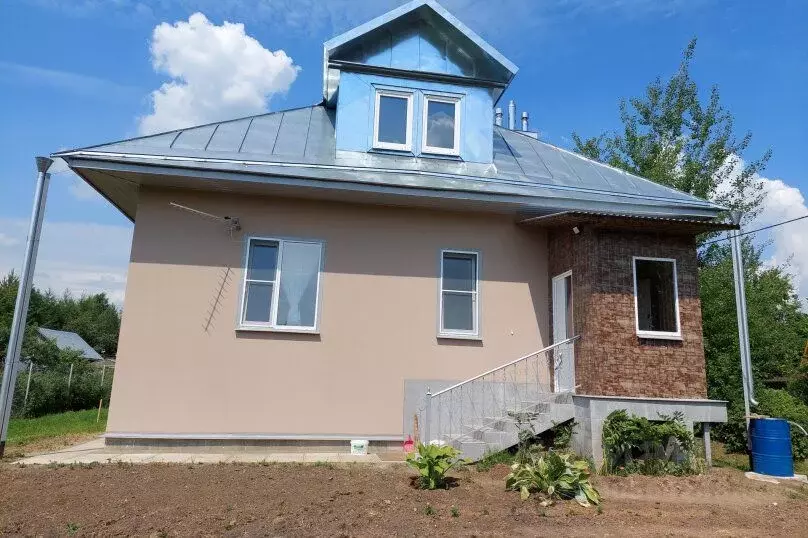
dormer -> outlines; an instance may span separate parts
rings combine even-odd
[[[365,152],[422,158],[446,159],[489,164],[493,157],[493,108],[515,75],[518,68],[433,0],[415,0],[324,43],[324,98],[327,105],[337,109],[336,151]]]

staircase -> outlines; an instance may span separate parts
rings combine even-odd
[[[564,360],[573,360],[573,344],[577,336],[555,344],[435,393],[427,393],[422,419],[424,440],[446,443],[458,448],[467,459],[478,460],[486,453],[499,451],[518,444],[520,427],[539,434],[550,429],[555,425],[575,418],[571,392],[552,392],[551,371]]]

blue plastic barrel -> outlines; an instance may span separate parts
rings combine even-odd
[[[752,470],[757,473],[774,476],[794,476],[790,426],[786,420],[770,418],[755,418],[750,420],[750,439],[752,458]]]

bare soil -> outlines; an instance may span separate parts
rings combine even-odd
[[[456,486],[447,490],[423,491],[411,487],[412,471],[402,464],[369,465],[237,464],[207,465],[153,464],[23,468],[0,464],[0,535],[154,535],[390,536],[441,535],[487,536],[558,535],[595,536],[692,536],[715,535],[742,536],[808,536],[808,486],[793,484],[774,485],[748,480],[736,469],[713,469],[708,475],[689,477],[596,477],[596,484],[605,499],[601,510],[564,502],[543,509],[535,499],[521,501],[517,493],[504,490],[505,465],[484,473],[471,469],[455,472]]]

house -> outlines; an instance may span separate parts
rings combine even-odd
[[[596,162],[541,141],[524,116],[519,129],[512,106],[505,126],[498,102],[518,68],[433,0],[416,0],[324,43],[322,100],[318,104],[57,153],[78,174],[135,224],[106,443],[121,446],[180,445],[274,447],[326,446],[346,450],[350,439],[368,439],[372,450],[398,449],[417,421],[420,437],[454,443],[472,458],[516,442],[512,412],[529,412],[538,431],[574,417],[579,423],[575,446],[599,459],[600,424],[610,409],[625,408],[652,418],[678,409],[692,422],[724,422],[725,403],[707,400],[694,235],[728,227],[717,221],[719,206]]]
[[[72,350],[78,352],[84,358],[92,362],[103,361],[103,357],[84,340],[81,336],[76,333],[45,328],[37,328],[38,334],[44,339],[51,340],[61,351]]]

